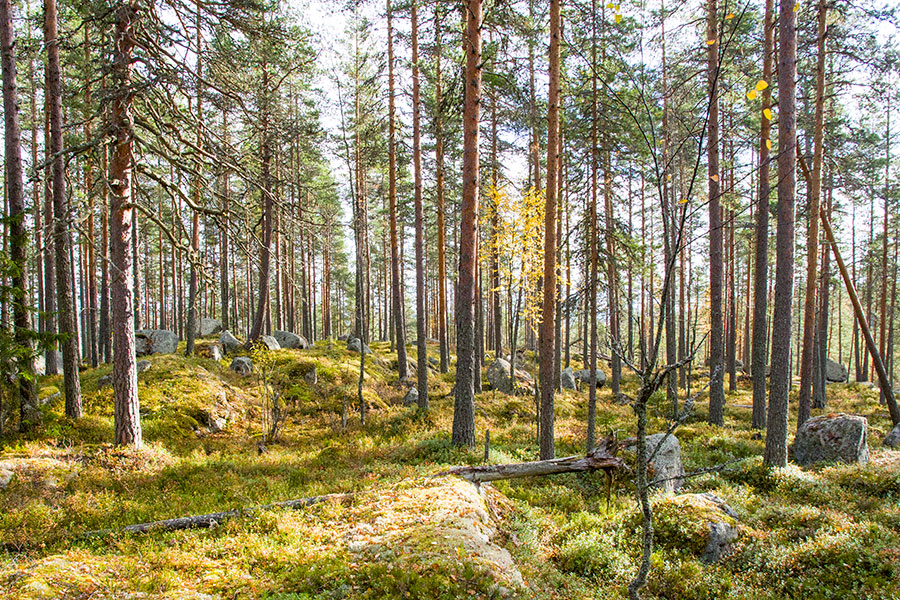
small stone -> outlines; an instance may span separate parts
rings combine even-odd
[[[147,360],[139,360],[136,364],[137,373],[142,373],[148,370],[152,367],[152,363]]]
[[[241,342],[230,332],[226,330],[220,334],[219,342],[222,346],[225,352],[229,353],[241,347]]]
[[[577,390],[577,382],[575,378],[575,373],[571,366],[569,366],[562,371],[560,377],[561,385],[562,389]]]
[[[245,376],[249,376],[253,370],[253,364],[251,359],[247,357],[235,357],[233,360],[229,368],[240,375]]]
[[[14,472],[10,470],[6,469],[0,469],[0,489],[6,489],[14,476]]]
[[[40,397],[38,400],[38,404],[42,406],[46,405],[56,399],[61,397],[61,391],[56,392],[52,393],[41,399]]]
[[[49,490],[55,490],[58,486],[58,482],[56,478],[52,476],[48,476],[43,479],[41,483],[42,483],[43,487]]]
[[[589,385],[591,382],[591,374],[589,369],[583,369],[575,372],[575,376],[576,380]],[[601,388],[605,384],[607,377],[604,371],[598,368],[596,371],[596,382],[597,388]]]
[[[310,385],[315,385],[318,381],[317,368],[314,364],[304,375],[304,380]]]
[[[488,381],[493,389],[507,394],[511,394],[515,392],[514,387],[510,380],[509,374],[510,368],[510,363],[502,358],[498,358],[487,367],[486,374]],[[516,383],[515,387],[520,388],[522,387],[530,389],[533,383],[533,378],[526,372],[516,369],[515,374]]]
[[[97,384],[99,388],[107,387],[112,385],[112,374],[110,373],[102,376],[98,378]]]
[[[347,349],[353,352],[359,353],[363,347],[366,354],[371,354],[372,352],[370,348],[366,345],[362,344],[360,339],[356,337],[350,337],[347,341]]]
[[[278,330],[273,332],[273,336],[279,344],[281,348],[292,349],[306,349],[308,346],[308,342],[302,336],[288,331]]]
[[[840,413],[809,418],[798,430],[792,448],[793,459],[802,467],[819,462],[837,461],[841,462],[866,464],[869,459],[867,436],[868,423],[866,418],[859,416]]]
[[[224,353],[222,345],[219,343],[212,343],[208,348],[209,358],[216,361],[222,360],[224,357]]]
[[[646,450],[648,458],[652,457],[650,461],[650,473],[651,487],[669,492],[676,491],[683,486],[685,472],[683,466],[681,455],[680,443],[676,436],[658,433],[646,436]],[[636,438],[629,438],[625,443],[624,452],[636,453]]]
[[[900,423],[891,430],[885,438],[883,443],[885,447],[895,449],[900,448]]]
[[[825,375],[826,381],[830,383],[839,382],[846,382],[848,379],[848,373],[846,367],[842,364],[835,361],[829,358],[826,358],[825,369]]]
[[[226,428],[227,424],[227,420],[223,417],[215,417],[210,420],[209,429],[210,433],[217,433],[222,431]]]
[[[407,407],[417,405],[419,397],[418,391],[416,387],[411,387],[403,398],[403,405]]]

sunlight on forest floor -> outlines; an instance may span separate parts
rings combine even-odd
[[[450,446],[453,375],[433,374],[430,380],[432,410],[426,417],[400,405],[404,390],[395,381],[396,357],[385,344],[372,344],[375,355],[367,360],[366,398],[372,408],[366,426],[360,426],[355,404],[358,357],[339,344],[320,343],[308,351],[278,350],[278,371],[289,416],[281,440],[259,454],[256,443],[261,417],[255,378],[242,379],[228,370],[228,362],[174,355],[150,357],[153,366],[139,377],[146,446],[140,453],[112,448],[112,390],[96,386],[111,367],[82,371],[86,417],[75,423],[62,417],[62,399],[54,398],[44,408],[44,425],[34,436],[0,452],[0,468],[15,473],[6,489],[0,491],[0,533],[7,552],[0,557],[0,595],[19,598],[94,597],[189,598],[574,598],[621,597],[637,566],[639,521],[627,475],[615,479],[608,510],[603,474],[565,475],[541,479],[501,482],[482,497],[458,479],[426,479],[449,465],[480,463],[484,448],[467,451]],[[714,566],[698,562],[691,512],[657,499],[657,543],[647,595],[666,598],[781,598],[801,594],[807,598],[895,598],[900,556],[900,454],[880,447],[891,423],[874,390],[851,384],[829,386],[829,411],[867,416],[872,463],[769,470],[762,466],[763,439],[750,429],[750,383],[729,394],[725,428],[707,426],[705,400],[678,433],[687,472],[727,463],[723,469],[688,478],[683,492],[715,492],[738,512],[742,534],[729,557]],[[490,429],[492,463],[535,459],[533,399],[486,391],[477,397],[477,438]],[[86,532],[175,517],[208,513],[336,492],[355,494],[347,500],[320,503],[301,510],[273,510],[225,521],[215,528],[134,536],[121,534],[75,539]],[[587,392],[557,394],[557,456],[583,452]],[[634,432],[631,407],[613,404],[609,389],[599,391],[598,434],[615,431],[621,440]],[[663,428],[663,396],[652,400],[651,432]],[[52,393],[60,378],[41,378],[42,398]],[[215,416],[228,419],[225,431],[210,433],[208,425]],[[341,411],[348,406],[349,428],[341,431]],[[315,366],[319,381],[310,385],[304,376]],[[626,378],[625,392],[634,393],[635,382]]]

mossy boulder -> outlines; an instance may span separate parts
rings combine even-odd
[[[866,464],[869,460],[869,451],[867,443],[868,422],[866,418],[849,414],[840,413],[812,417],[799,427],[792,448],[794,461],[801,466],[806,466],[821,462],[838,462]]]
[[[710,493],[684,494],[660,497],[653,502],[654,528],[657,541],[662,546],[686,550],[705,563],[713,563],[718,561],[728,553],[740,534],[738,514],[721,498]],[[632,518],[636,526],[640,524],[640,514],[636,513]]]

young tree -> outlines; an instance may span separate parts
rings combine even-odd
[[[417,321],[417,374],[418,406],[420,410],[427,410],[429,405],[428,394],[428,373],[426,331],[425,250],[424,245],[424,216],[422,192],[422,173],[420,103],[418,36],[418,20],[416,0],[412,0],[411,13],[412,29],[411,34],[412,38],[413,120],[413,152],[414,174],[416,285]]]

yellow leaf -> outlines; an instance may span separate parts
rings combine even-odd
[[[773,145],[771,139],[767,139],[766,141],[766,145],[767,149],[771,150]]]
[[[667,178],[666,179],[667,181],[671,181],[672,177],[672,175],[671,174],[667,174]]]
[[[757,90],[753,89],[746,93],[747,98],[752,101],[756,99],[757,95]]]
[[[612,9],[614,8],[614,3],[608,3],[607,6],[607,8]]]
[[[684,198],[679,201],[679,204],[684,204],[688,202],[688,198]]]
[[[614,10],[617,12],[621,11],[620,10],[620,6],[621,5],[617,4],[614,6]]]
[[[793,10],[794,12],[798,12],[799,10],[799,2],[797,3],[795,3]]]
[[[710,178],[712,181],[717,182],[719,181],[719,177],[718,174],[715,174],[710,177]]]
[[[766,107],[763,111],[763,114],[767,120],[772,120],[772,113],[770,109]]]
[[[756,85],[756,90],[758,91],[762,91],[766,89],[769,85],[765,80],[759,80]]]
[[[734,13],[729,13],[725,18],[726,20],[730,20],[736,17]]]
[[[716,42],[715,38],[710,40],[707,40],[707,45],[714,45]]]
[[[616,14],[614,18],[616,24],[620,23],[622,19],[622,15],[620,14]]]

